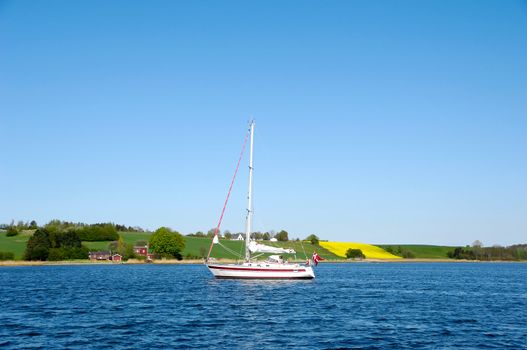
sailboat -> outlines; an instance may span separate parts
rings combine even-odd
[[[315,276],[313,268],[309,263],[309,259],[306,264],[290,263],[284,260],[280,254],[295,254],[294,249],[287,249],[265,245],[257,242],[251,239],[252,221],[253,211],[252,206],[253,150],[254,132],[255,122],[251,121],[249,127],[248,135],[250,135],[249,176],[248,201],[245,231],[245,255],[243,263],[233,264],[223,264],[212,262],[210,258],[211,251],[214,244],[219,244],[218,233],[218,229],[216,229],[206,262],[207,267],[216,278],[243,279],[313,279]],[[255,258],[264,254],[270,254],[266,260],[259,261]],[[230,193],[230,189],[225,203],[224,210]],[[222,223],[223,211],[218,226]]]

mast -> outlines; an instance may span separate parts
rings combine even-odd
[[[252,207],[252,188],[253,166],[253,150],[254,128],[255,123],[253,119],[250,123],[250,145],[249,168],[249,175],[248,196],[247,215],[246,219],[245,242],[245,260],[248,261],[250,260],[250,252],[249,247],[250,239],[250,235],[252,228],[252,216],[253,212]]]

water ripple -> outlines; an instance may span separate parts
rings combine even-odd
[[[260,349],[291,348],[324,349],[398,349],[453,348],[526,349],[527,329],[525,321],[527,306],[527,265],[523,264],[329,264],[318,266],[317,279],[310,281],[233,281],[212,279],[204,266],[115,265],[17,267],[0,267],[0,277],[3,283],[0,293],[0,349],[79,349],[109,347],[131,349],[156,348],[227,348]]]

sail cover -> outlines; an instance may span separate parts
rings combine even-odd
[[[259,252],[260,253],[265,253],[280,254],[282,253],[293,254],[297,253],[292,249],[287,249],[260,244],[252,240],[249,244],[249,250],[253,253]]]

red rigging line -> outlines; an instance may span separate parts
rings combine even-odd
[[[213,247],[214,241],[214,239],[218,234],[222,221],[231,192],[241,161],[243,157],[244,151],[246,147],[247,141],[250,134],[250,129],[249,129],[245,137],[241,152],[238,160],[234,174],[232,178],[226,198],[224,204],[219,220],[214,232],[213,240],[211,243],[207,257],[206,261],[208,261]]]

